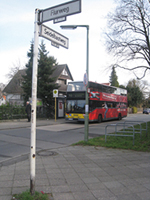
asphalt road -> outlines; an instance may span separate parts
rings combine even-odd
[[[6,122],[0,123],[1,128],[0,133],[0,165],[21,159],[26,159],[30,152],[30,124],[26,122],[23,123],[18,121],[19,122],[11,122],[6,125]],[[58,123],[49,125],[49,123],[40,122],[40,126],[37,126],[36,143],[36,147],[37,151],[47,149],[51,149],[58,148],[70,145],[81,140],[84,140],[84,124],[66,122],[62,120],[60,124],[58,120]],[[97,123],[89,123],[89,138],[105,134],[105,129],[106,125],[111,124],[117,124],[118,120],[113,121],[105,122],[99,124]],[[150,115],[136,114],[132,114],[123,119],[119,122],[130,121],[150,121]],[[113,132],[112,127],[110,127],[109,132]],[[25,128],[20,128],[22,123],[22,126]]]

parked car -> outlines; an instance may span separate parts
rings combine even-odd
[[[146,108],[143,110],[143,114],[149,114],[150,112],[150,108]]]

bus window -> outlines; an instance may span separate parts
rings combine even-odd
[[[113,108],[117,108],[117,104],[119,104],[117,102],[113,102]]]
[[[103,92],[107,93],[107,89],[108,87],[104,85],[102,87],[102,92]]]
[[[78,112],[81,113],[79,112],[84,113],[85,111],[85,100],[67,100],[66,108],[66,112],[76,112],[76,113]]]
[[[120,107],[122,108],[126,108],[127,106],[127,104],[125,103],[120,103]]]
[[[107,102],[108,109],[109,108],[113,108],[113,103]]]

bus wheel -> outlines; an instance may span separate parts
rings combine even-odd
[[[98,118],[98,123],[101,123],[102,121],[102,115],[99,115]]]
[[[118,118],[118,120],[121,120],[122,118],[121,113],[119,113]]]

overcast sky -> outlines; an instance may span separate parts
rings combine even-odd
[[[59,27],[62,25],[70,25],[74,24],[83,25],[90,25],[89,38],[89,79],[92,81],[96,81],[100,83],[109,82],[109,78],[112,70],[105,70],[109,65],[112,61],[111,56],[107,54],[104,43],[104,32],[106,29],[106,16],[108,12],[113,11],[114,7],[113,0],[82,0],[82,9],[81,13],[73,15],[67,17],[67,21],[55,24],[54,25],[52,20],[43,24],[65,36],[69,39],[69,50],[62,47],[58,48],[51,46],[51,42],[43,38],[39,37],[39,45],[43,39],[46,45],[46,49],[49,51],[49,55],[54,56],[57,60],[58,64],[67,64],[75,81],[83,80],[83,76],[86,70],[86,28],[78,28],[74,30],[63,30]],[[0,83],[6,84],[8,80],[6,76],[12,67],[20,65],[23,68],[28,61],[27,57],[27,53],[30,48],[30,43],[34,37],[34,30],[35,8],[44,9],[51,7],[70,1],[60,0],[28,0],[24,1],[18,0],[6,0],[0,2],[0,58],[1,64]],[[117,68],[116,72],[117,72],[119,84],[126,84],[130,78],[135,78],[134,75],[126,71]]]

